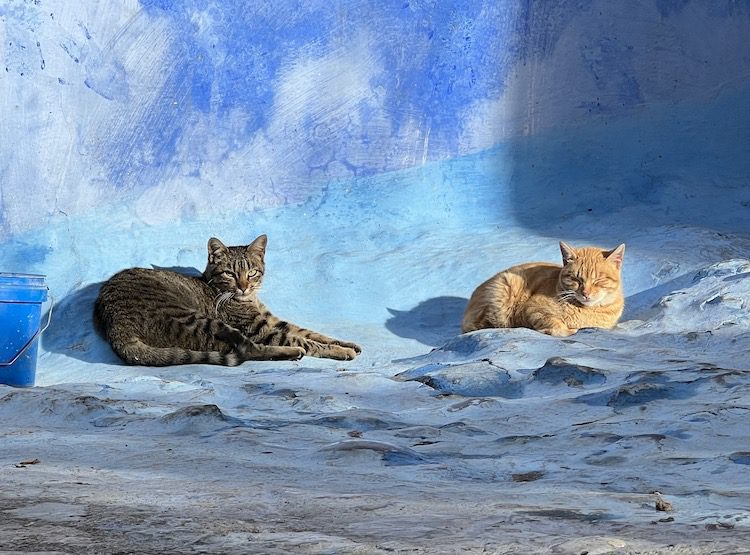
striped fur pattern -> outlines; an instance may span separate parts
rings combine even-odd
[[[162,366],[184,364],[211,364],[235,366],[249,360],[296,360],[305,355],[351,361],[362,351],[355,343],[337,340],[277,318],[257,298],[265,270],[264,256],[267,243],[266,235],[262,235],[247,246],[225,246],[219,239],[211,238],[208,244],[208,263],[202,277],[193,277],[166,270],[132,268],[117,273],[102,286],[94,308],[94,321],[118,356],[129,365]]]
[[[623,312],[624,301],[621,283],[621,269],[625,245],[609,250],[593,247],[574,248],[561,241],[560,246],[563,258],[563,265],[538,262],[514,266],[497,274],[479,286],[471,296],[463,318],[462,331],[466,332],[488,328],[526,327],[554,336],[568,336],[585,327],[614,328]]]

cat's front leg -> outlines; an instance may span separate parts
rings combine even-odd
[[[360,353],[351,348],[336,344],[327,344],[310,341],[305,353],[311,356],[322,358],[328,358],[338,360],[352,360]]]
[[[306,355],[321,358],[328,358],[338,360],[352,360],[359,354],[353,349],[339,345],[320,343],[291,333],[275,331],[269,334],[266,339],[269,345],[287,345],[302,349]]]
[[[235,350],[245,360],[299,360],[307,353],[302,347],[286,346],[272,346],[259,344],[248,341],[248,342],[237,347]]]
[[[278,325],[283,325],[288,332],[292,334],[309,340],[318,343],[325,345],[335,345],[355,351],[356,354],[360,354],[362,350],[360,346],[352,342],[335,339],[325,335],[296,325],[288,322],[280,321]]]
[[[532,309],[528,310],[525,315],[527,324],[530,328],[545,334],[557,337],[566,337],[575,333],[577,329],[571,328],[558,316],[554,314],[546,307],[541,307],[537,306]]]
[[[215,337],[231,345],[234,351],[244,360],[298,360],[305,355],[305,349],[298,346],[266,345],[254,342],[237,329],[222,323],[218,323],[218,329],[214,332]]]
[[[313,331],[302,328],[299,328],[299,335],[318,343],[343,347],[353,350],[356,354],[360,354],[362,350],[360,346],[352,342],[335,339]]]
[[[290,345],[297,345],[305,350],[306,355],[321,358],[328,358],[336,360],[353,360],[359,353],[351,348],[339,345],[323,343],[315,341],[296,335],[288,335],[287,340]]]
[[[267,312],[263,316],[260,324],[255,324],[250,331],[251,336],[266,344],[273,345],[287,345],[303,347],[307,355],[324,358],[330,358],[338,360],[352,360],[361,352],[361,348],[356,344],[337,340],[298,326],[287,321],[281,320]]]
[[[341,340],[334,340],[331,344],[351,349],[357,354],[361,354],[362,349],[359,345],[352,342],[345,341]]]

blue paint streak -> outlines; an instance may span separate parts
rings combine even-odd
[[[161,0],[141,0],[148,17],[169,19],[177,36],[169,70],[174,80],[166,89],[176,91],[189,90],[190,106],[176,109],[166,103],[153,109],[160,111],[143,123],[146,144],[128,145],[113,142],[114,155],[109,157],[115,183],[126,184],[134,169],[134,162],[149,158],[140,154],[158,149],[160,156],[151,163],[157,167],[175,155],[173,133],[183,134],[193,113],[210,113],[220,125],[239,111],[245,115],[245,124],[232,139],[232,144],[243,145],[268,125],[278,81],[285,64],[300,57],[323,57],[342,44],[348,44],[357,32],[377,37],[373,54],[387,70],[372,80],[371,86],[384,91],[387,114],[395,132],[417,121],[444,150],[431,157],[457,154],[464,110],[478,100],[493,98],[502,93],[509,68],[524,55],[550,52],[572,13],[569,7],[541,8],[514,1],[469,0],[439,9],[419,3],[390,3],[343,0],[333,5],[326,1],[298,2],[188,0],[178,3]],[[396,168],[385,160],[367,168],[352,168],[358,176]],[[535,32],[542,23],[544,40],[529,49],[524,31]],[[300,140],[311,140],[316,120],[311,117],[302,129]],[[195,22],[195,14],[203,12],[211,25],[202,31]],[[367,131],[350,139],[368,144]],[[371,116],[364,107],[359,119],[366,124]],[[135,149],[131,156],[122,155],[121,149]]]
[[[713,159],[728,160],[740,150],[733,138],[746,139],[733,125],[748,120],[744,104],[722,105],[713,121],[686,118],[667,124],[671,137],[662,137],[651,127],[612,132],[626,118],[634,117],[646,104],[661,61],[659,51],[643,54],[651,44],[641,25],[625,26],[619,36],[608,33],[615,3],[595,3],[591,0],[465,0],[458,2],[365,0],[256,1],[236,0],[141,0],[142,12],[133,16],[99,54],[89,42],[101,39],[92,22],[80,23],[80,33],[54,39],[70,59],[63,60],[69,69],[55,84],[79,88],[71,109],[86,108],[87,98],[99,94],[98,105],[85,120],[97,129],[95,136],[79,122],[77,133],[86,148],[72,151],[76,162],[98,179],[103,166],[108,186],[121,188],[114,202],[132,201],[145,189],[186,173],[199,179],[203,161],[214,166],[259,138],[270,138],[268,148],[291,156],[296,174],[279,187],[281,197],[302,199],[286,189],[299,188],[317,200],[335,165],[358,177],[402,169],[423,157],[432,161],[461,155],[463,126],[485,113],[471,110],[478,101],[498,99],[505,90],[509,73],[525,64],[538,64],[537,90],[518,93],[520,114],[532,114],[535,95],[553,104],[569,91],[590,116],[584,121],[564,121],[555,129],[534,128],[535,139],[516,141],[509,154],[517,175],[538,195],[545,210],[555,210],[549,190],[569,192],[565,179],[598,182],[616,172],[638,176],[627,182],[625,194],[611,186],[605,197],[647,197],[665,178],[659,161],[635,154],[640,148],[631,142],[655,143],[654,157],[671,151],[690,168],[701,160],[699,171],[716,166],[719,173],[737,164],[717,165]],[[278,98],[280,81],[297,62],[346,55],[348,45],[366,41],[369,55],[384,69],[368,83],[373,98],[351,107],[351,125],[318,135],[319,113],[293,114],[294,128],[281,138],[266,133],[276,107],[288,99]],[[5,74],[8,84],[25,72],[38,71],[37,49],[26,47],[52,38],[51,30],[31,25],[50,15],[28,3],[0,7],[0,14],[9,19]],[[690,35],[696,23],[675,17],[696,5],[687,0],[657,0],[636,3],[639,16],[652,18],[654,37],[664,29],[668,63],[685,53],[679,48],[703,41]],[[547,78],[545,63],[555,53],[562,36],[593,24],[593,35],[575,56],[591,78],[584,86]],[[131,84],[124,60],[136,50],[147,48],[157,23],[169,29],[168,45],[154,79]],[[726,0],[710,3],[713,33],[731,17],[732,28],[750,23],[750,4]],[[34,125],[44,128],[54,107],[39,105],[29,120],[29,141],[33,141]],[[575,144],[565,140],[569,126],[589,126],[591,138]],[[151,85],[161,87],[150,105],[132,91]],[[15,171],[16,181],[2,186],[19,191],[34,175]],[[739,81],[728,85],[738,91],[747,81],[747,64],[733,69]],[[587,210],[590,198],[585,190],[565,205]],[[348,160],[335,149],[344,142],[358,160]],[[0,209],[0,234],[14,233]],[[199,139],[194,132],[197,120],[211,125]],[[684,101],[675,78],[673,102]],[[268,170],[268,182],[279,181],[274,167]],[[723,83],[707,83],[707,90],[720,90]],[[29,84],[26,105],[37,95]],[[693,70],[703,62],[693,60],[684,66]],[[514,190],[519,199],[537,198]],[[600,133],[595,127],[612,125]],[[198,146],[191,152],[184,143]]]
[[[162,0],[142,0],[145,10],[153,17],[165,17],[171,20],[178,35],[181,52],[172,71],[184,77],[190,86],[194,108],[202,112],[214,110],[221,119],[238,107],[249,113],[252,125],[245,130],[251,134],[267,124],[268,108],[272,105],[275,83],[283,64],[304,48],[308,54],[322,55],[337,14],[326,2],[286,2],[281,5],[271,2],[188,0],[177,4]],[[192,18],[195,13],[205,11],[212,24],[208,33],[201,35]],[[219,91],[218,98],[211,98],[212,84]]]
[[[467,110],[478,101],[497,98],[505,91],[507,77],[514,68],[530,59],[536,64],[552,54],[569,25],[581,12],[600,10],[605,21],[608,13],[590,0],[562,0],[553,2],[470,0],[438,6],[422,2],[393,2],[342,0],[333,3],[322,0],[285,2],[232,0],[141,0],[146,20],[167,19],[173,33],[164,101],[153,106],[138,127],[140,141],[134,144],[127,135],[113,137],[100,156],[109,167],[111,180],[117,186],[142,188],[158,182],[168,166],[176,160],[178,143],[198,115],[209,114],[219,135],[222,129],[232,129],[232,137],[226,137],[224,157],[247,144],[268,127],[274,106],[285,100],[276,98],[280,78],[288,65],[300,59],[323,57],[348,44],[359,34],[377,38],[370,46],[374,58],[380,60],[385,70],[371,79],[371,90],[378,90],[394,135],[417,125],[422,136],[430,135],[428,159],[458,155]],[[638,36],[601,36],[581,53],[603,98],[580,98],[581,105],[593,115],[616,115],[643,102],[632,41]],[[382,151],[393,145],[377,144],[381,137],[369,135],[367,125],[376,116],[364,105],[352,109],[363,126],[353,132],[342,130],[340,140],[360,145],[361,151],[370,153],[366,167],[358,167],[343,159],[335,159],[358,176],[402,168],[398,157],[388,156]],[[312,157],[310,175],[326,175],[331,138],[315,138],[316,116],[309,116],[299,130],[299,143],[321,144],[320,154]],[[113,60],[100,79],[85,83],[108,99],[122,99],[122,92],[109,85],[127,80],[109,78],[118,65]],[[655,0],[657,9],[664,17],[679,13],[686,5],[682,0]],[[724,4],[728,17],[740,8]],[[236,114],[243,114],[243,124],[237,125]],[[127,100],[135,107],[136,99]]]

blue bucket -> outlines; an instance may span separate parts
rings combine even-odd
[[[45,326],[41,326],[41,309],[48,296],[48,288],[45,283],[45,276],[39,275],[8,273],[0,273],[0,383],[18,387],[32,387],[35,381],[39,335],[49,326],[51,315],[51,307]]]

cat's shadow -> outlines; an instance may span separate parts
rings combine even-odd
[[[49,327],[43,333],[41,337],[41,346],[46,351],[65,355],[90,363],[104,363],[121,364],[120,360],[111,349],[106,341],[95,329],[93,323],[93,310],[95,301],[103,282],[98,282],[73,291],[62,299],[58,300],[52,308],[52,313]]]
[[[416,340],[423,344],[433,347],[440,346],[453,337],[461,333],[461,323],[468,299],[460,297],[443,296],[429,299],[422,301],[409,310],[399,310],[388,308],[391,317],[386,321],[385,326],[389,331],[398,336]]]
[[[93,318],[94,303],[104,282],[97,282],[75,290],[56,302],[52,309],[52,314],[49,327],[41,334],[41,346],[45,351],[65,355],[89,363],[122,364],[122,362],[112,350],[105,338],[100,335],[94,327]],[[198,270],[190,267],[163,267],[153,266],[154,269],[171,270],[182,274],[199,277],[202,273]],[[42,321],[47,321],[45,315]]]
[[[391,315],[385,325],[388,330],[398,336],[416,340],[423,344],[433,347],[440,347],[453,337],[461,334],[461,323],[468,299],[460,297],[445,296],[432,298],[421,302],[409,310],[398,310],[387,308]],[[665,295],[688,286],[692,283],[693,274],[684,274],[664,283],[626,297],[625,310],[621,321],[636,319],[648,320],[657,309],[656,302]]]

